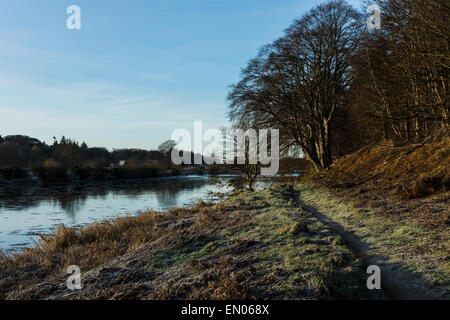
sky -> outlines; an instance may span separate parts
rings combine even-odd
[[[230,85],[239,80],[240,71],[262,46],[283,35],[283,31],[297,18],[322,1],[312,0],[134,0],[121,1],[100,0],[1,0],[0,5],[0,135],[24,134],[51,144],[54,136],[70,138],[80,142],[85,141],[91,147],[155,149],[160,143],[169,139],[173,130],[185,128],[193,132],[194,121],[202,121],[204,130],[228,125],[226,99]],[[65,24],[70,14],[65,12],[70,5],[78,5],[81,10],[81,30],[69,30]],[[352,0],[347,2],[359,7],[359,0]]]

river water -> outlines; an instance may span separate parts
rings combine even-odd
[[[230,188],[225,185],[233,176],[226,176],[212,177],[207,175],[201,176],[193,176],[176,177],[150,180],[103,182],[74,185],[66,185],[45,187],[41,186],[14,186],[0,188],[0,249],[13,252],[25,247],[32,245],[34,240],[38,239],[38,233],[48,234],[51,230],[61,224],[71,227],[87,225],[94,222],[126,215],[135,215],[147,210],[163,211],[176,206],[188,206],[196,202],[200,198],[211,201],[217,201],[217,198],[211,197],[210,192],[227,192]],[[268,182],[260,182],[259,187],[267,186]],[[223,185],[216,184],[218,178]]]

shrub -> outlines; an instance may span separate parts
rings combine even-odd
[[[438,175],[432,176],[428,174],[422,174],[414,181],[410,187],[406,186],[402,186],[399,191],[402,196],[407,199],[412,199],[425,197],[441,191],[449,189],[449,178],[443,175]]]
[[[162,165],[156,164],[145,164],[134,161],[128,163],[122,167],[117,167],[113,169],[113,174],[116,178],[121,179],[144,179],[160,177],[164,175],[165,170]]]
[[[48,159],[43,162],[42,166],[34,168],[33,171],[34,173],[44,180],[53,182],[54,181],[63,181],[67,179],[67,169],[59,165],[55,160],[51,159]]]

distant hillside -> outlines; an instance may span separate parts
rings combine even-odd
[[[108,166],[112,163],[118,162],[124,160],[128,161],[131,160],[141,161],[150,160],[162,160],[163,156],[160,152],[155,150],[125,149],[118,149],[111,152],[105,148],[99,147],[89,148],[84,142],[80,144],[78,142],[62,137],[60,141],[55,140],[51,146],[34,138],[22,135],[10,135],[12,136],[0,137],[0,167],[28,167],[30,168],[40,166],[47,160],[52,160],[61,165],[67,168],[76,167],[89,167]]]
[[[15,135],[13,136],[7,136],[3,138],[0,135],[0,167],[21,167],[33,164],[34,163],[42,162],[46,157],[50,156],[50,148],[46,145],[37,139],[20,135]]]

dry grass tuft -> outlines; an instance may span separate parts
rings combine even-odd
[[[251,293],[251,288],[249,284],[249,281],[251,277],[251,273],[247,271],[248,272],[241,272],[237,274],[233,272],[230,274],[223,272],[216,281],[212,281],[208,283],[208,288],[214,291],[212,297],[215,300],[247,300],[252,298]]]
[[[421,174],[412,184],[410,187],[404,185],[399,187],[399,192],[404,198],[409,199],[413,199],[425,197],[442,191],[446,191],[450,189],[450,184],[449,175],[446,176],[443,174],[432,176],[428,174]]]

